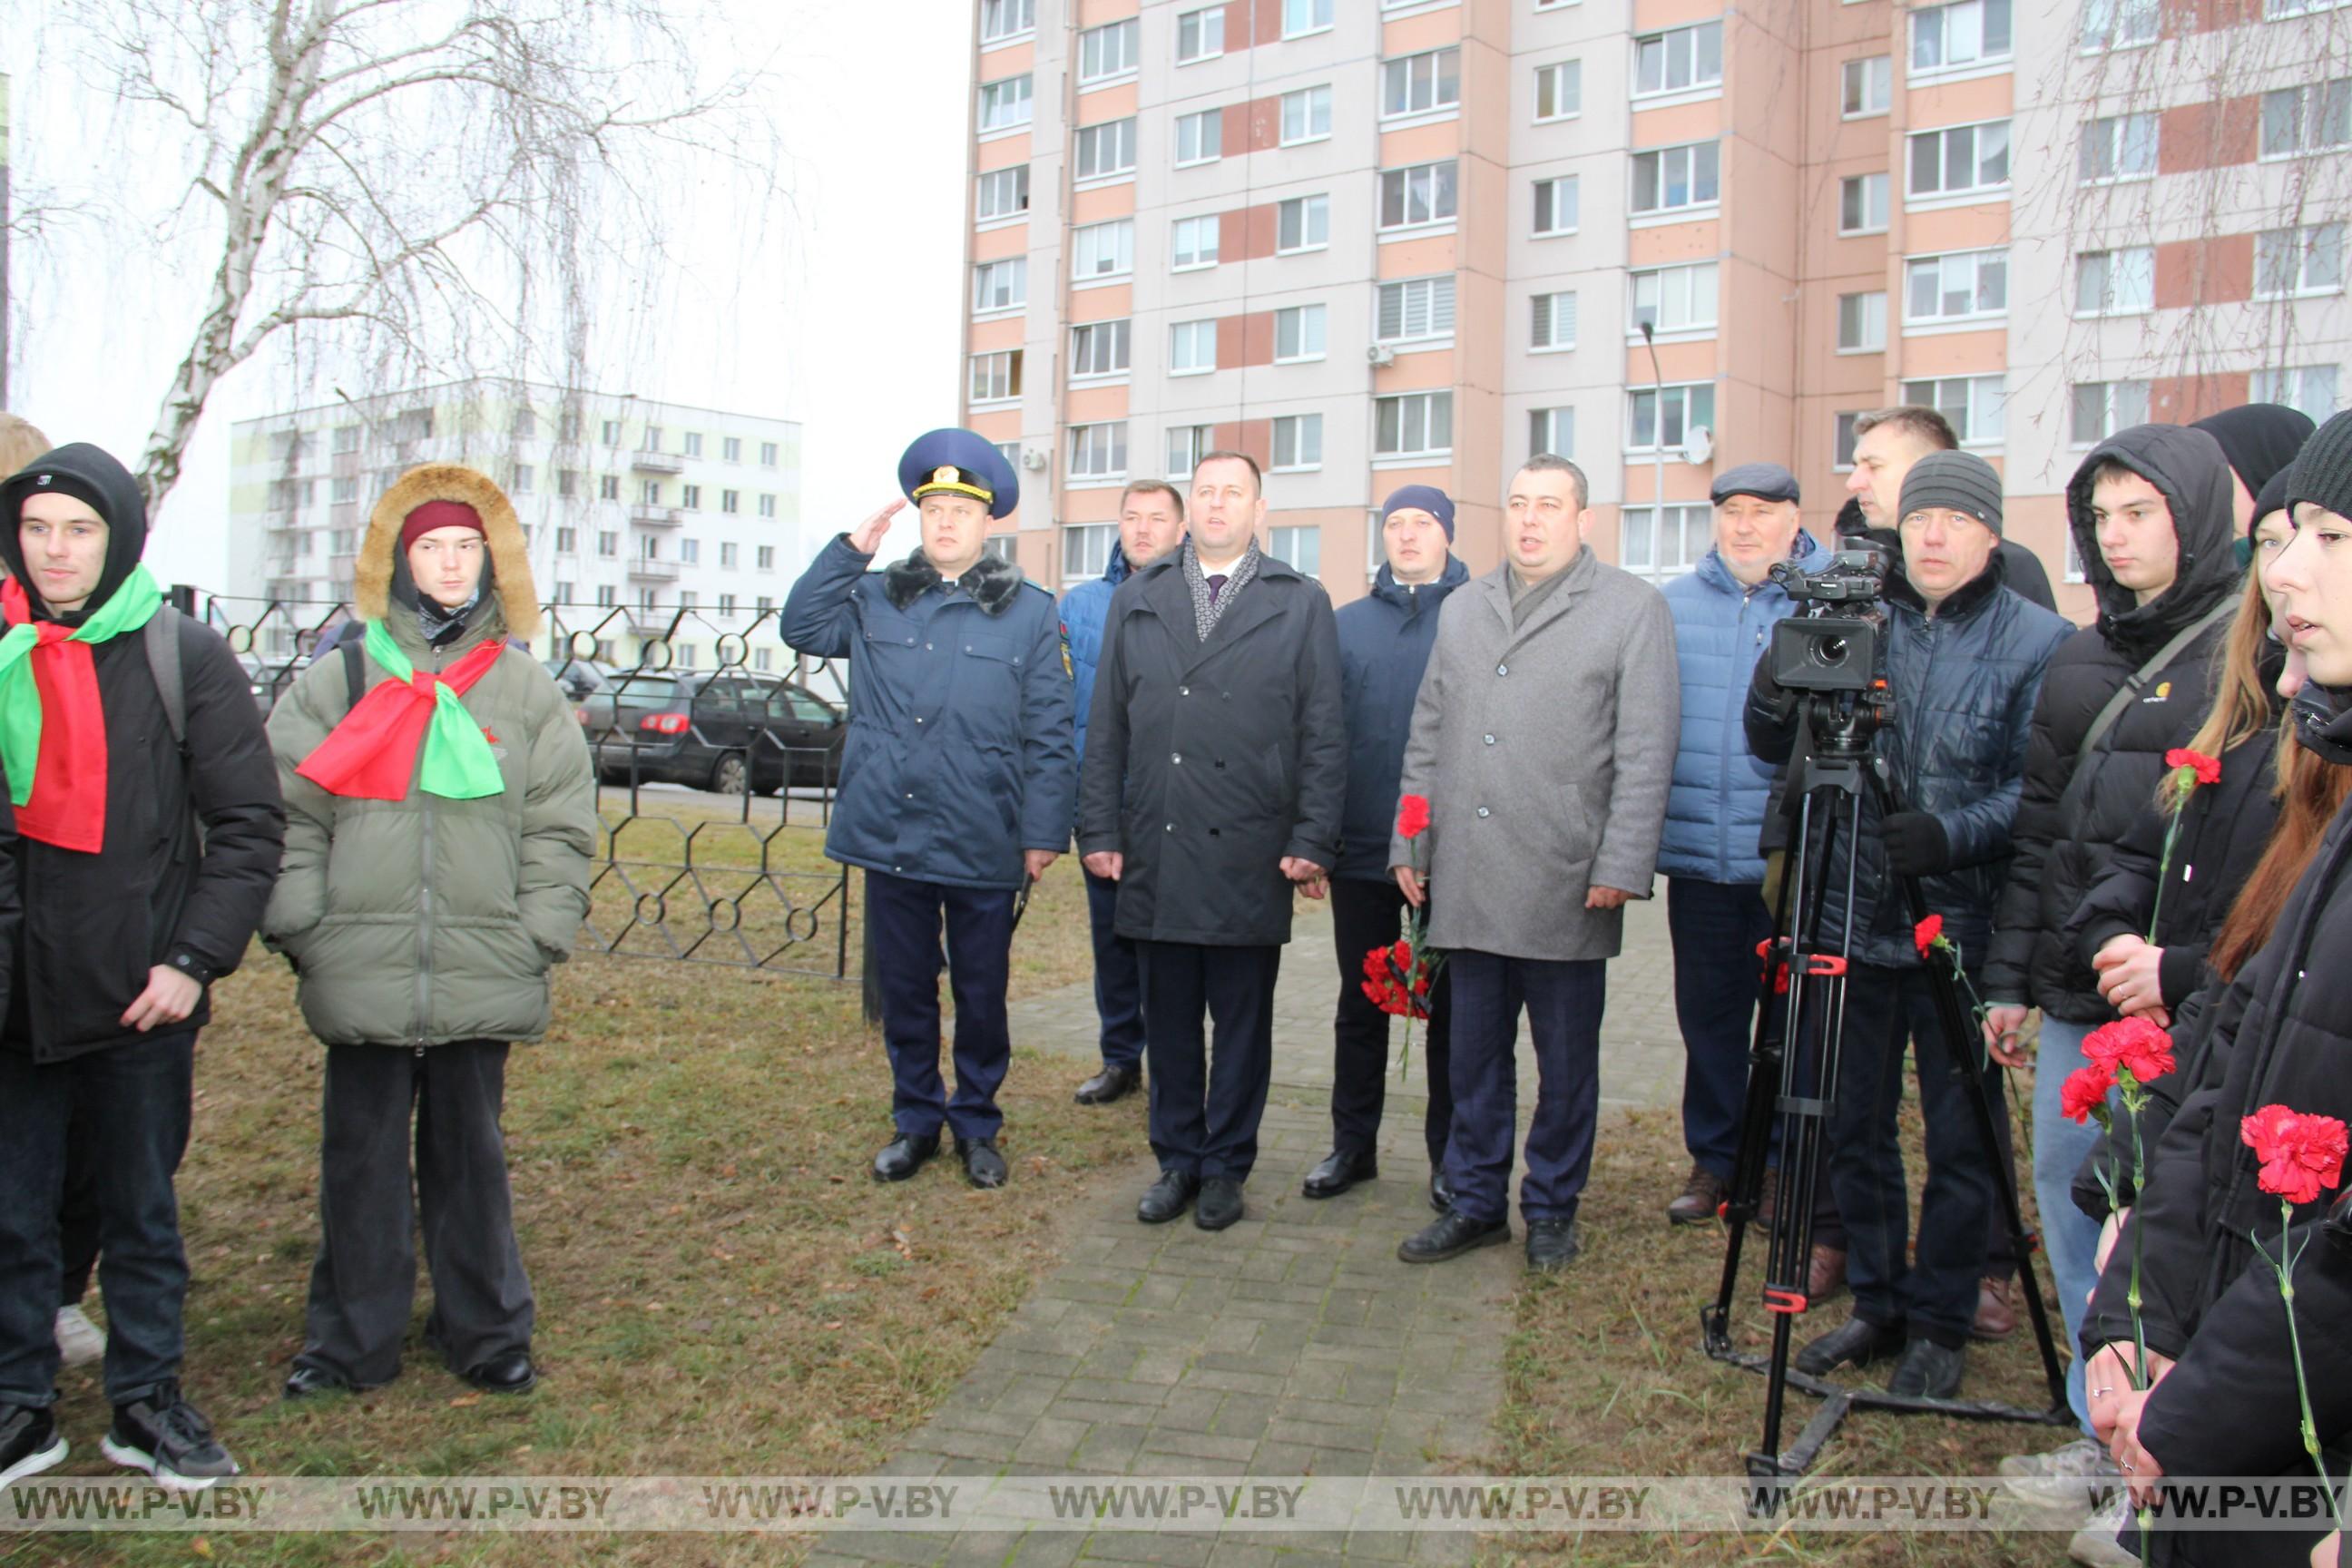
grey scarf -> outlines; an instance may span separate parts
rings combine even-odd
[[[1205,574],[1189,535],[1182,544],[1181,569],[1191,594],[1195,613],[1197,636],[1205,643],[1225,608],[1231,605],[1242,588],[1257,574],[1261,556],[1254,539],[1242,558],[1228,569],[1220,594],[1213,600]]]

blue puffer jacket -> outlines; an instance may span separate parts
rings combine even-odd
[[[1388,879],[1391,840],[1397,815],[1401,773],[1415,702],[1434,641],[1442,603],[1454,589],[1468,581],[1467,567],[1451,554],[1438,581],[1417,589],[1399,584],[1383,563],[1370,594],[1336,612],[1341,662],[1343,715],[1347,737],[1347,782],[1339,857],[1333,874],[1338,879],[1383,881]]]
[[[1131,572],[1121,545],[1114,542],[1106,570],[1100,577],[1081,583],[1066,590],[1059,603],[1060,632],[1070,660],[1076,704],[1075,744],[1082,763],[1088,719],[1102,646],[1103,630],[1112,595]]]
[[[1741,584],[1712,549],[1693,572],[1666,584],[1663,591],[1674,620],[1681,685],[1680,732],[1658,861],[1661,874],[1728,884],[1761,884],[1765,869],[1759,841],[1779,769],[1754,757],[1747,742],[1741,718],[1755,665],[1769,643],[1772,625],[1790,614],[1793,601],[1770,578],[1753,589]],[[1834,553],[1814,537],[1800,530],[1790,559],[1806,573],[1821,570]]]

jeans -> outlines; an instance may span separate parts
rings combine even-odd
[[[1221,947],[1146,941],[1138,942],[1147,1037],[1150,1141],[1162,1170],[1245,1183],[1257,1155],[1259,1129],[1270,1086],[1274,1000],[1282,951],[1279,946]],[[1203,1026],[1204,1013],[1214,1025],[1213,1050]]]
[[[1008,1069],[1011,1051],[1006,998],[1014,898],[1010,889],[973,889],[918,880],[868,869],[866,880],[866,909],[873,924],[876,964],[881,980],[885,1041],[894,1079],[893,1119],[898,1133],[920,1138],[937,1135],[944,1123],[960,1138],[994,1140],[1003,1124],[994,1097]],[[951,1100],[946,1093],[940,1071],[941,1015],[938,977],[945,965],[955,1004],[953,1048],[956,1085]],[[943,918],[947,949],[940,949]]]
[[[87,1296],[96,1268],[102,1222],[100,1209],[98,1174],[93,1151],[96,1136],[94,1107],[78,1107],[69,1129],[67,1146],[64,1198],[59,1211],[61,1268],[60,1307],[78,1307]]]
[[[1739,1140],[1759,984],[1759,945],[1771,939],[1771,918],[1758,884],[1724,884],[1677,876],[1667,880],[1667,917],[1673,951],[1676,1017],[1687,1055],[1681,1103],[1685,1145],[1695,1163],[1727,1183],[1732,1174]]]
[[[1145,1048],[1139,963],[1133,942],[1115,934],[1118,881],[1088,872],[1086,877],[1091,941],[1095,969],[1094,989],[1100,1030],[1101,1060],[1104,1066],[1134,1068],[1140,1067]]]
[[[2032,1107],[2034,1192],[2039,1211],[2041,1237],[2065,1325],[2065,1344],[2071,1352],[2077,1347],[2088,1297],[2098,1278],[2094,1262],[2100,1228],[2074,1202],[2071,1190],[2074,1175],[2102,1134],[2095,1119],[2078,1124],[2066,1120],[2060,1110],[2064,1079],[2086,1062],[2081,1046],[2095,1027],[2044,1016],[2042,1020]],[[2084,1359],[2071,1353],[2066,1385],[2069,1405],[2085,1434],[2089,1434]]]
[[[1398,941],[1405,899],[1394,881],[1333,880],[1330,896],[1340,981],[1334,1022],[1334,1078],[1331,1101],[1335,1151],[1372,1153],[1383,1110],[1392,1020],[1361,990],[1365,958],[1372,948]],[[1443,1164],[1454,1114],[1449,1062],[1451,1013],[1449,972],[1442,968],[1432,985],[1428,1019],[1414,1030],[1427,1088],[1424,1141],[1433,1170]]]
[[[1605,961],[1538,961],[1463,950],[1448,960],[1455,1027],[1450,1066],[1456,1110],[1445,1163],[1455,1211],[1475,1221],[1492,1224],[1506,1215],[1516,1131],[1517,1068],[1514,1042],[1522,1009],[1527,1016],[1538,1070],[1538,1105],[1528,1134],[1520,1200],[1522,1217],[1528,1221],[1573,1219],[1590,1169],[1597,1126],[1599,1037],[1605,1002]]]
[[[179,1376],[184,1354],[183,1312],[189,1275],[180,1234],[173,1180],[189,1136],[194,1031],[158,1034],[52,1064],[36,1064],[28,1054],[0,1048],[0,1404],[43,1407],[54,1403],[58,1363],[53,1324],[62,1293],[59,1214],[65,1196],[69,1131],[79,1120],[87,1131],[99,1212],[100,1278],[110,1320],[103,1373],[107,1398],[114,1405],[133,1403]]]

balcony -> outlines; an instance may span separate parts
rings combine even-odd
[[[656,582],[676,581],[681,574],[681,566],[677,562],[640,555],[632,560],[627,568],[628,576],[633,580]]]
[[[631,467],[637,471],[669,475],[680,474],[685,470],[684,458],[654,450],[640,449],[632,455]]]
[[[630,508],[629,517],[633,523],[643,527],[662,529],[682,526],[683,519],[681,509],[642,503],[636,503]]]

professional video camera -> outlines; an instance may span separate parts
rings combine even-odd
[[[1865,692],[1883,676],[1886,620],[1882,598],[1889,557],[1878,545],[1863,543],[1835,553],[1825,569],[1809,574],[1786,561],[1771,566],[1770,575],[1800,607],[1795,615],[1776,624],[1769,650],[1769,677],[1789,690]]]

